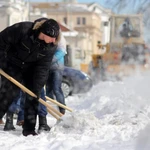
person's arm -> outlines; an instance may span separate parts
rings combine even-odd
[[[65,57],[63,56],[65,56],[67,52],[66,51],[66,40],[62,34],[61,33],[61,37],[60,40],[58,44],[58,46],[52,61],[52,64],[56,63],[61,59]]]
[[[6,62],[7,52],[11,46],[12,46],[18,43],[18,42],[23,35],[23,34],[25,31],[23,25],[23,23],[17,23],[13,25],[6,28],[2,31],[0,33],[0,68],[6,67]],[[30,25],[33,23],[29,24]]]
[[[52,64],[56,63],[61,59],[63,59],[61,58],[65,56],[65,55],[64,51],[57,49],[54,55],[52,60]]]

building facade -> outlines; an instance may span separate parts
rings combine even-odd
[[[0,23],[1,21],[0,27],[0,31],[7,27],[8,26],[21,21],[29,20],[29,3],[24,1],[25,0],[1,0],[0,3]]]
[[[46,12],[48,18],[52,18],[56,19],[59,23],[64,24],[65,24],[72,30],[77,32],[79,34],[77,34],[73,36],[71,32],[67,35],[64,36],[71,47],[72,59],[72,66],[80,69],[80,64],[82,63],[89,64],[92,58],[92,54],[98,53],[99,50],[97,44],[99,40],[103,44],[105,44],[109,42],[110,36],[110,27],[109,20],[111,13],[111,11],[103,8],[99,5],[96,3],[78,3],[74,0],[70,1],[65,0],[67,1],[65,1],[61,3],[50,2],[44,3],[31,3],[32,9],[34,11],[38,9],[43,13]]]

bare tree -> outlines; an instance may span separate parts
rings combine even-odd
[[[110,8],[111,6],[111,9],[115,12],[119,14],[123,12],[128,13],[137,13],[142,11],[142,10],[144,11],[143,7],[144,9],[150,2],[149,0],[104,0],[106,5],[107,3]]]

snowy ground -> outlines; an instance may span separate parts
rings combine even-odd
[[[137,74],[117,82],[105,81],[107,82],[101,82],[93,87],[90,92],[84,95],[80,96],[71,96],[66,99],[66,104],[73,109],[72,113],[68,112],[63,117],[63,121],[57,124],[55,119],[48,114],[48,124],[52,127],[51,132],[47,133],[43,133],[37,136],[31,136],[25,137],[21,135],[22,130],[21,127],[16,126],[16,131],[8,132],[4,132],[2,124],[0,127],[0,150],[65,150],[150,150],[150,125],[147,124],[150,122],[150,89],[149,91],[150,83],[150,71],[142,74]]]

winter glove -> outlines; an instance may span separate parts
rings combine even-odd
[[[40,93],[39,95],[38,92],[34,92],[32,91],[37,97],[32,96],[28,94],[26,94],[26,99],[30,100],[30,101],[34,100],[35,101],[36,100],[37,102],[40,97]]]
[[[38,101],[40,97],[40,96],[41,95],[37,95],[37,98],[34,98]]]
[[[60,114],[61,112],[64,116],[65,112],[65,109],[60,107],[59,108]]]
[[[41,93],[37,91],[32,92],[37,96],[35,99],[37,102],[39,100],[40,96]]]

